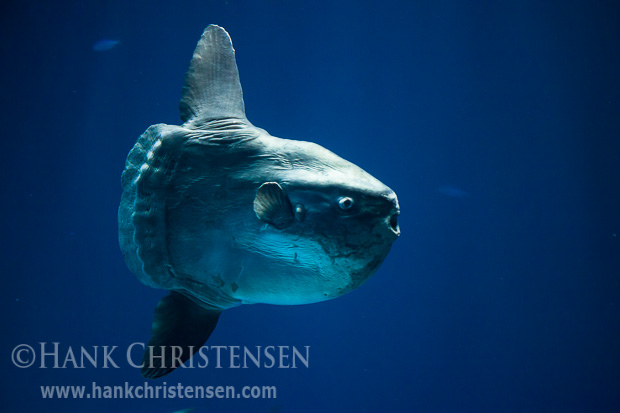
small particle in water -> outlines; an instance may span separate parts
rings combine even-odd
[[[461,198],[469,196],[469,193],[463,190],[453,186],[447,185],[445,185],[440,187],[436,190],[441,194],[450,197],[457,198]]]
[[[107,51],[112,49],[116,47],[120,42],[119,40],[103,39],[94,43],[92,47],[93,50],[99,52]]]

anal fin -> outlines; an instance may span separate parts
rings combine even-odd
[[[173,291],[159,302],[155,309],[150,339],[143,358],[143,366],[141,372],[145,378],[154,379],[167,375],[192,357],[195,352],[199,350],[213,332],[222,311],[204,309],[181,294]]]

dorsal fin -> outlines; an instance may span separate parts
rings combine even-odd
[[[189,68],[186,74],[179,107],[182,121],[186,122],[194,120],[209,121],[208,120],[234,118],[245,119],[244,103],[234,51],[230,37],[224,29],[216,25],[209,25],[205,30],[195,49]]]

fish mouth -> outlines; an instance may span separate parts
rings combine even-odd
[[[386,217],[384,221],[386,225],[390,235],[394,237],[394,239],[400,236],[400,227],[398,222],[398,218],[400,214],[400,209],[399,205],[398,200],[394,192],[390,192],[390,194],[384,195],[384,199],[388,202],[389,206],[384,213],[387,212]]]
[[[398,222],[398,217],[400,213],[401,212],[397,211],[390,216],[388,220],[388,224],[391,230],[397,237],[400,236],[400,228]]]

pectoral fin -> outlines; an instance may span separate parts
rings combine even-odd
[[[254,203],[254,211],[259,219],[270,224],[279,229],[283,229],[291,224],[295,217],[291,203],[283,188],[277,182],[266,182],[258,188]]]
[[[221,312],[216,310],[206,310],[181,294],[176,292],[172,292],[167,296],[162,298],[155,309],[150,341],[143,357],[142,375],[146,378],[153,379],[167,375],[186,361],[190,359],[195,352],[199,350],[209,337],[216,325]]]

